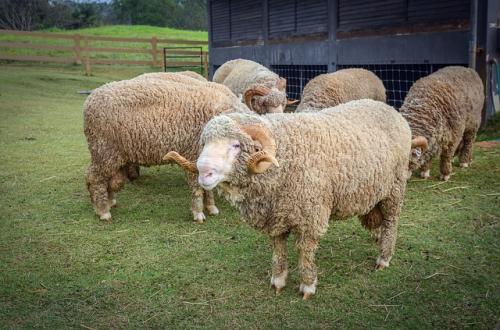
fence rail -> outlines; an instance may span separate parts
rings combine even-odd
[[[200,61],[184,60],[169,61],[163,56],[163,47],[175,45],[208,46],[208,41],[199,41],[176,39],[167,39],[154,37],[150,38],[128,38],[104,36],[92,36],[76,34],[69,35],[57,33],[5,30],[0,30],[0,35],[23,36],[35,38],[72,40],[72,45],[59,45],[36,43],[29,41],[0,41],[0,48],[11,49],[46,50],[52,50],[72,53],[73,57],[49,55],[19,55],[0,51],[0,60],[30,61],[41,62],[68,63],[83,64],[86,74],[91,75],[93,64],[102,64],[113,65],[117,64],[134,65],[148,65],[165,68],[201,65],[205,75],[208,76],[208,52],[204,51],[200,52],[187,50],[169,50],[169,54],[201,56]],[[149,54],[150,59],[120,59],[96,57],[95,53],[145,54]],[[112,47],[95,45],[103,42],[122,43],[139,43],[148,44],[149,47],[134,47],[130,45],[123,47],[118,46]]]

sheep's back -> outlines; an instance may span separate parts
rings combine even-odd
[[[322,201],[332,206],[333,214],[337,217],[342,218],[358,214],[366,214],[375,204],[388,195],[397,181],[405,180],[411,143],[411,134],[407,123],[393,108],[383,103],[369,100],[359,100],[350,102],[315,113],[305,113],[293,115],[268,115],[278,144],[277,158],[280,163],[280,170],[276,169],[276,175],[282,176],[277,182],[284,182],[287,186],[286,190],[276,187],[276,191],[292,191],[310,203]]]
[[[297,109],[299,112],[308,108],[321,109],[332,107],[354,100],[365,99],[369,99],[386,102],[386,93],[385,88],[381,80],[373,72],[363,69],[352,68],[340,70],[332,73],[322,74],[312,79],[304,88],[301,103]]]
[[[419,79],[410,89],[400,110],[409,123],[414,135],[423,135],[437,141],[449,138],[449,135],[461,135],[464,129],[478,127],[481,119],[481,112],[484,101],[482,82],[476,72],[472,69],[456,66],[450,66],[439,70],[429,76]]]
[[[159,164],[163,155],[170,150],[175,150],[194,160],[198,151],[198,141],[202,127],[210,119],[217,114],[230,110],[235,99],[234,95],[217,92],[208,87],[186,85],[167,81],[151,80],[146,84],[138,80],[130,80],[107,84],[95,90],[87,99],[84,109],[84,129],[91,151],[97,146],[112,149],[128,161],[146,165]]]

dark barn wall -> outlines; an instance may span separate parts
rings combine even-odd
[[[331,72],[350,66],[386,65],[376,73],[388,80],[392,76],[386,72],[394,66],[398,72],[406,71],[408,77],[418,77],[432,72],[439,67],[452,64],[467,65],[469,56],[471,0],[381,0],[377,1],[363,0],[218,0],[211,0],[208,7],[210,22],[210,66],[212,75],[214,69],[230,59],[243,58],[254,60],[268,67],[281,70],[289,81],[295,81],[295,85],[290,85],[287,91],[295,98],[300,97],[300,91],[309,78],[326,71]],[[396,94],[398,98],[404,97],[406,90]],[[391,84],[397,90],[407,86]],[[402,100],[394,100],[393,105],[399,106]]]

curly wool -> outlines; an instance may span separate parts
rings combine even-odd
[[[192,71],[182,71],[178,72],[161,72],[145,73],[138,76],[133,79],[162,79],[172,81],[183,82],[187,83],[192,82],[192,83],[202,82],[208,82],[204,77],[197,73]],[[182,79],[185,77],[192,78],[190,79]],[[195,82],[191,79],[197,80]]]
[[[397,233],[397,224],[404,197],[411,140],[409,125],[393,108],[381,102],[369,100],[358,100],[317,112],[293,114],[270,114],[260,117],[253,115],[235,113],[217,116],[207,123],[200,138],[202,145],[225,138],[240,140],[241,153],[233,166],[233,170],[217,188],[223,196],[238,208],[244,220],[256,229],[269,234],[273,248],[273,266],[271,283],[279,290],[283,287],[287,276],[287,263],[286,240],[290,232],[294,232],[299,253],[299,268],[302,278],[301,289],[305,299],[314,292],[317,280],[314,253],[321,237],[327,230],[330,217],[342,219],[358,215],[364,227],[378,230],[380,255],[376,266],[382,268],[388,266],[394,252]],[[245,124],[260,125],[270,132],[277,146],[276,157],[280,167],[271,166],[264,174],[253,175],[248,173],[247,162],[255,148],[255,141],[240,128]]]
[[[91,164],[87,173],[87,179],[90,195],[99,216],[109,213],[108,199],[112,200],[112,192],[120,189],[124,178],[123,172],[127,165],[132,164],[149,166],[161,164],[163,156],[170,150],[179,150],[191,160],[196,159],[199,151],[198,141],[204,124],[215,115],[234,111],[251,112],[228,88],[219,84],[208,82],[191,85],[162,79],[134,79],[109,83],[98,88],[87,98],[84,107],[84,129],[91,156]],[[198,186],[194,177],[187,180],[192,189]],[[183,79],[195,80],[189,77]]]
[[[318,110],[334,106],[354,100],[363,99],[371,99],[383,102],[386,102],[386,91],[382,81],[372,72],[364,69],[352,68],[354,69],[347,69],[339,70],[333,73],[322,74],[314,78],[306,84],[303,91],[301,101],[297,107],[296,112],[308,110]]]
[[[280,78],[277,74],[271,71],[258,63],[249,60],[241,59],[235,59],[227,62],[217,69],[213,77],[213,81],[218,83],[223,84],[232,90],[238,96],[243,95],[245,91],[256,86],[264,86],[270,88],[271,92],[265,96],[255,97],[255,102],[258,108],[263,108],[264,110],[260,111],[261,114],[267,112],[264,108],[271,107],[276,107],[281,105],[285,108],[287,101],[285,91],[282,91],[277,88]]]
[[[463,142],[460,152],[461,163],[470,163],[472,145],[481,121],[481,113],[484,102],[484,91],[482,82],[479,76],[473,69],[457,66],[450,66],[439,70],[434,73],[415,82],[408,92],[400,112],[409,123],[413,136],[424,136],[428,141],[428,150],[423,152],[420,158],[411,157],[410,166],[410,171],[420,168],[425,171],[429,169],[433,157],[440,154],[444,157],[441,166],[441,174],[445,176],[451,173],[451,161],[459,145]]]

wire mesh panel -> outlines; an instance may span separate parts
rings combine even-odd
[[[327,73],[328,67],[327,65],[271,65],[271,70],[280,76],[287,79],[287,95],[289,99],[300,99],[302,90],[309,80],[320,74]]]
[[[336,69],[357,68],[363,68],[374,72],[383,82],[387,92],[387,103],[396,108],[399,109],[403,103],[407,93],[414,82],[420,78],[428,75],[444,67],[452,64],[370,64],[368,65],[338,65]],[[464,64],[455,64],[458,65],[466,65]]]

